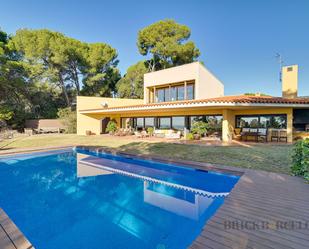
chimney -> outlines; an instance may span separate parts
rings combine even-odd
[[[298,92],[298,65],[289,65],[291,66],[286,66],[282,67],[281,77],[282,85],[282,97],[287,98],[297,98]]]

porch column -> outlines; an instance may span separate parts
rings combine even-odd
[[[184,85],[184,99],[187,100],[187,83],[185,80]]]
[[[291,108],[287,113],[287,141],[290,143],[294,142],[293,141],[293,109]]]
[[[234,129],[235,125],[235,116],[233,111],[231,110],[225,109],[224,111],[223,109],[223,113],[222,130],[222,141],[226,142],[230,142],[233,138]]]

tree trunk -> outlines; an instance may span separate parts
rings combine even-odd
[[[76,67],[74,65],[74,79],[77,92],[78,97],[80,94],[80,87],[79,83],[78,74]]]
[[[62,77],[61,72],[58,73],[60,85],[61,87],[66,101],[67,107],[70,107],[71,106],[69,98],[67,92],[64,81]]]

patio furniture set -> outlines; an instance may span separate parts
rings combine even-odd
[[[270,141],[273,142],[273,141],[280,142],[287,142],[287,131],[284,129],[271,129],[270,131],[267,128],[244,128],[240,129],[235,129],[235,137],[242,141],[268,142],[269,135],[269,131],[270,132]]]

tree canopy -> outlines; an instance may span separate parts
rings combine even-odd
[[[121,77],[118,67],[118,54],[115,48],[108,44],[100,42],[94,43],[83,42],[65,35],[61,33],[45,29],[32,30],[28,29],[20,29],[15,34],[9,35],[0,29],[0,126],[5,122],[13,128],[22,128],[25,120],[33,118],[55,118],[60,115],[65,116],[74,108],[75,99],[77,95],[112,97],[143,98],[143,77],[144,73],[196,61],[200,53],[193,42],[189,40],[191,32],[187,26],[179,24],[172,20],[162,20],[140,30],[137,39],[137,45],[140,53],[145,56],[146,60],[137,62],[128,68],[126,73]],[[73,117],[71,123],[75,122]]]
[[[137,45],[140,53],[145,56],[151,55],[151,59],[148,61],[149,71],[154,71],[159,69],[166,68],[187,63],[193,62],[199,57],[200,53],[199,49],[195,46],[194,42],[188,40],[191,34],[189,27],[177,23],[173,20],[166,19],[168,20],[162,20],[150,25],[139,31]]]
[[[34,77],[40,76],[41,80],[48,79],[48,81],[57,85],[62,90],[67,106],[71,106],[72,98],[75,94],[80,95],[81,91],[81,87],[83,84],[83,95],[110,96],[119,77],[119,72],[116,67],[118,63],[116,50],[107,44],[101,43],[88,44],[68,37],[60,33],[47,30],[30,30],[24,29],[16,32],[11,42],[11,46],[23,56],[23,60],[34,67],[31,72]]]
[[[126,74],[119,80],[117,84],[117,88],[118,96],[124,98],[143,98],[143,78],[144,74],[148,72],[148,70],[145,64],[145,61],[141,61],[129,67]]]

